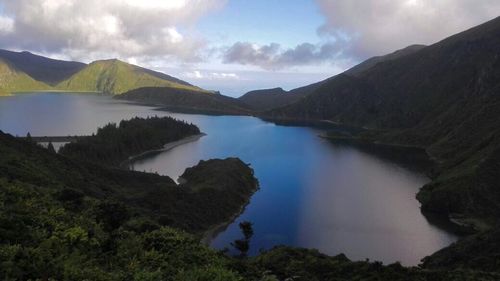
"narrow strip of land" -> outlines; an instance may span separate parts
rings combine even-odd
[[[146,156],[150,154],[155,153],[167,151],[181,145],[196,141],[202,137],[207,135],[205,133],[201,133],[199,134],[194,135],[187,137],[186,137],[177,141],[167,143],[163,147],[159,149],[149,150],[136,155],[131,156],[120,164],[120,167],[125,168],[126,168],[128,164],[129,164],[135,160]]]

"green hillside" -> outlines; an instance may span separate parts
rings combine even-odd
[[[9,62],[9,64],[19,71],[22,71],[34,79],[53,86],[62,81],[69,78],[69,77],[85,67],[87,65],[81,62],[58,60],[30,53],[26,51],[18,52],[0,49],[0,59],[2,59]]]
[[[58,84],[56,88],[60,90],[75,91],[80,91],[99,92],[116,95],[126,92],[130,90],[148,86],[151,87],[165,87],[203,91],[201,89],[169,76],[114,59],[112,60],[106,60],[96,61],[90,64],[83,69],[66,80]]]
[[[43,83],[35,80],[23,72],[16,69],[8,63],[0,59],[0,95],[8,95],[14,92],[24,92],[36,90],[47,90],[51,87]]]
[[[18,92],[44,90],[51,90],[81,92],[96,92],[117,95],[135,89],[143,87],[166,87],[174,89],[182,89],[206,93],[207,92],[186,82],[171,76],[114,59],[97,61],[88,65],[78,62],[56,60],[32,54],[28,52],[14,52],[6,50],[0,50],[0,95],[7,95],[13,92]]]
[[[233,158],[203,161],[183,174],[186,183],[178,187],[169,177],[109,168],[64,157],[27,141],[23,141],[0,132],[0,224],[0,275],[3,280],[122,280],[213,281],[345,280],[498,280],[498,267],[479,267],[480,271],[470,270],[467,264],[456,270],[449,270],[436,263],[432,264],[433,269],[405,268],[398,264],[384,266],[378,262],[352,262],[343,255],[330,257],[313,250],[279,247],[255,257],[245,259],[229,257],[200,243],[199,237],[186,232],[199,233],[227,219],[237,212],[255,189],[255,181],[252,170],[240,160]]]

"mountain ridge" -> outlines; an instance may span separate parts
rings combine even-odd
[[[26,51],[18,52],[0,49],[0,57],[8,61],[18,69],[24,72],[35,80],[48,84],[52,86],[68,78],[73,74],[84,68],[86,64],[81,62],[57,60],[31,53]]]
[[[0,94],[5,96],[10,94],[14,89],[20,92],[26,91],[30,91],[34,89],[44,90],[50,88],[45,84],[35,80],[28,75],[23,72],[19,70],[9,62],[4,60],[5,59],[0,58]]]
[[[0,88],[0,95],[10,95],[10,93],[42,90],[47,91],[51,90],[62,91],[87,92],[96,92],[115,95],[134,89],[151,86],[185,89],[207,93],[207,91],[172,76],[156,71],[121,61],[117,59],[99,60],[86,64],[78,62],[57,60],[33,54],[29,52],[16,52],[5,50],[0,50],[0,59],[3,63],[3,71],[0,75]],[[13,79],[12,73],[16,74],[17,80]]]
[[[84,68],[56,86],[56,89],[76,91],[92,91],[115,95],[123,93],[133,89],[144,87],[167,87],[203,91],[203,90],[188,83],[167,75],[124,62],[116,59],[100,60],[92,62]]]
[[[324,80],[290,90],[291,91],[283,91],[279,94],[274,90],[278,88],[255,90],[251,91],[238,98],[249,105],[249,107],[258,112],[263,112],[292,104],[298,101],[316,91],[324,84],[339,76],[335,75]],[[355,76],[375,66],[379,63],[392,60],[411,54],[420,50],[426,46],[414,44],[388,54],[372,57],[352,67],[340,74],[347,74]]]

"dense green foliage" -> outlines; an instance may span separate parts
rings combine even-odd
[[[67,158],[29,142],[0,133],[0,230],[0,275],[5,280],[49,279],[56,280],[293,280],[498,280],[499,275],[469,269],[484,269],[480,259],[453,270],[441,265],[432,265],[431,269],[406,268],[396,265],[384,266],[376,262],[352,262],[343,256],[329,257],[315,251],[280,247],[253,258],[230,258],[199,243],[199,238],[183,232],[201,233],[230,218],[242,208],[258,185],[250,168],[237,159],[201,161],[197,166],[187,169],[182,176],[182,185],[176,185],[170,178],[157,175],[115,169]],[[245,239],[252,237],[247,224],[243,224]],[[489,263],[487,267],[495,269],[494,264]],[[482,247],[479,251],[485,252],[488,248]]]
[[[322,254],[315,250],[301,249],[295,249],[287,247],[277,247],[250,260],[248,267],[245,272],[252,272],[252,267],[258,272],[264,272],[277,279],[267,279],[271,280],[321,281],[326,280],[421,280],[497,280],[500,276],[499,274],[467,270],[424,270],[415,267],[411,268],[406,268],[397,263],[385,266],[378,262],[371,262],[367,261],[353,262],[348,259],[343,255],[332,257]]]
[[[214,115],[225,114],[235,115],[250,114],[251,110],[246,107],[247,105],[237,99],[217,94],[208,94],[186,89],[165,88],[151,87],[146,87],[133,90],[125,93],[116,98],[149,104],[161,105],[164,110],[179,112],[191,113],[214,114]]]
[[[117,166],[131,156],[136,155],[151,150],[161,149],[165,144],[201,133],[197,126],[180,121],[170,117],[149,117],[145,119],[136,117],[130,120],[121,121],[119,125],[113,124],[109,124],[97,130],[97,134],[90,137],[84,137],[80,138],[75,142],[67,144],[60,149],[60,153],[67,156],[80,159],[104,164]]]
[[[248,199],[256,188],[256,181],[250,168],[238,159],[212,160],[200,163],[201,171],[194,167],[182,177],[187,181],[181,186],[177,186],[170,178],[157,175],[106,168],[68,159],[31,143],[0,133],[0,227],[0,276],[5,280],[49,279],[62,280],[239,280],[227,265],[227,258],[200,244],[198,239],[172,227],[181,228],[194,233],[199,233],[232,217]],[[214,175],[213,180],[202,186],[199,180]],[[203,174],[206,170],[214,174]]]

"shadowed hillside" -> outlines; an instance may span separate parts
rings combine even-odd
[[[252,109],[257,112],[267,111],[292,104],[313,93],[323,85],[336,78],[336,75],[322,81],[287,91],[280,88],[266,89],[251,91],[245,94],[238,99],[245,103]],[[425,47],[422,45],[412,45],[387,55],[374,57],[367,60],[353,67],[345,72],[347,74],[354,75],[358,75],[384,61],[390,61],[413,53]]]
[[[233,98],[214,93],[202,92],[196,90],[175,88],[145,87],[129,91],[116,97],[120,99],[160,106],[164,110],[177,112],[222,115],[243,115],[252,113],[245,103]]]
[[[51,85],[54,85],[68,78],[72,75],[84,68],[86,64],[78,62],[57,60],[33,54],[29,52],[14,52],[6,50],[0,50],[0,58],[4,59],[14,66],[17,69],[25,73],[34,79]]]
[[[10,63],[0,59],[0,95],[8,95],[14,92],[20,92],[36,90],[46,90],[51,87],[41,82],[35,80],[26,74],[12,66]]]

